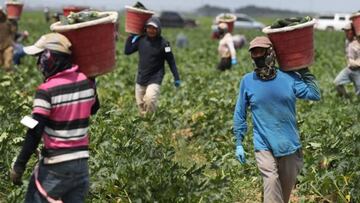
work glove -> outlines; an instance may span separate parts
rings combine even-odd
[[[12,170],[10,172],[10,178],[14,185],[18,185],[19,186],[23,184],[22,182],[22,178],[23,172],[16,172],[16,171],[13,167]]]
[[[238,64],[237,63],[237,59],[236,58],[232,58],[231,60],[231,64],[234,65]]]
[[[246,162],[245,156],[245,152],[243,147],[242,145],[238,145],[237,147],[236,145],[236,151],[235,153],[236,157],[241,164],[245,164]]]
[[[174,83],[175,87],[178,87],[176,88],[180,87],[181,83],[181,80],[176,80]]]
[[[134,35],[132,38],[131,43],[135,43],[140,36],[138,35]]]

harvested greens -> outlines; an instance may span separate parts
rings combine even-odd
[[[287,26],[292,26],[305,23],[311,21],[313,17],[307,16],[304,17],[294,17],[282,19],[277,19],[271,26],[272,29],[278,28],[289,27]]]
[[[106,17],[110,14],[101,14],[95,11],[80,11],[82,12],[73,13],[75,12],[70,12],[70,13],[67,17],[63,16],[62,16],[60,20],[62,25],[69,25],[74,24],[81,23],[98,19],[105,17]]]

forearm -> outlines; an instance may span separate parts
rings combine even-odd
[[[246,101],[243,95],[245,94],[242,92],[241,92],[238,99],[237,104],[236,103],[233,119],[233,132],[236,140],[236,144],[237,146],[242,145],[242,142],[247,131],[247,122],[246,124],[247,110],[246,112],[247,105]]]
[[[234,45],[235,44],[231,41],[232,42],[228,42],[227,45],[230,51],[231,57],[231,59],[235,59],[236,57],[236,51]]]
[[[36,150],[41,139],[41,137],[45,127],[45,119],[40,116],[36,115],[34,115],[34,119],[38,121],[39,122],[35,128],[33,129],[28,129],[25,138],[22,148],[15,162],[14,167],[15,171],[21,173],[25,170],[27,162],[28,162],[31,156]]]
[[[138,40],[133,43],[132,44],[132,40],[134,36],[130,35],[127,39],[125,44],[124,53],[124,54],[129,55],[137,51],[138,41]]]
[[[307,98],[313,100],[320,100],[321,94],[320,95],[320,90],[315,76],[307,69],[309,68],[305,68],[298,71],[298,72],[301,76],[302,80],[303,80],[307,87]]]
[[[166,56],[166,60],[169,66],[175,80],[176,82],[176,80],[180,80],[180,79],[177,68],[176,64],[175,59],[172,53],[170,52],[171,53],[167,53]]]

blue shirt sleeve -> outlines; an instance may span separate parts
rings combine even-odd
[[[294,92],[297,98],[311,100],[317,101],[320,100],[321,96],[320,92],[315,76],[308,71],[297,75],[297,74],[294,73],[295,82],[294,83]]]
[[[242,141],[247,131],[247,125],[246,121],[247,115],[247,109],[249,105],[246,89],[244,79],[241,82],[240,86],[240,90],[237,101],[234,113],[233,122],[233,126],[234,124],[233,130],[236,140],[236,144],[237,146],[242,144]]]

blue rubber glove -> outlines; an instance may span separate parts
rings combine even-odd
[[[243,147],[242,145],[238,145],[237,147],[236,145],[236,151],[235,153],[236,157],[241,164],[245,164],[246,162],[245,156],[245,152]]]
[[[140,36],[138,35],[134,35],[131,41],[131,43],[135,43],[136,41]]]
[[[236,58],[232,58],[231,60],[231,64],[234,65],[238,64],[237,63],[237,59]]]
[[[175,87],[180,87],[181,81],[182,80],[176,80],[174,83]]]

